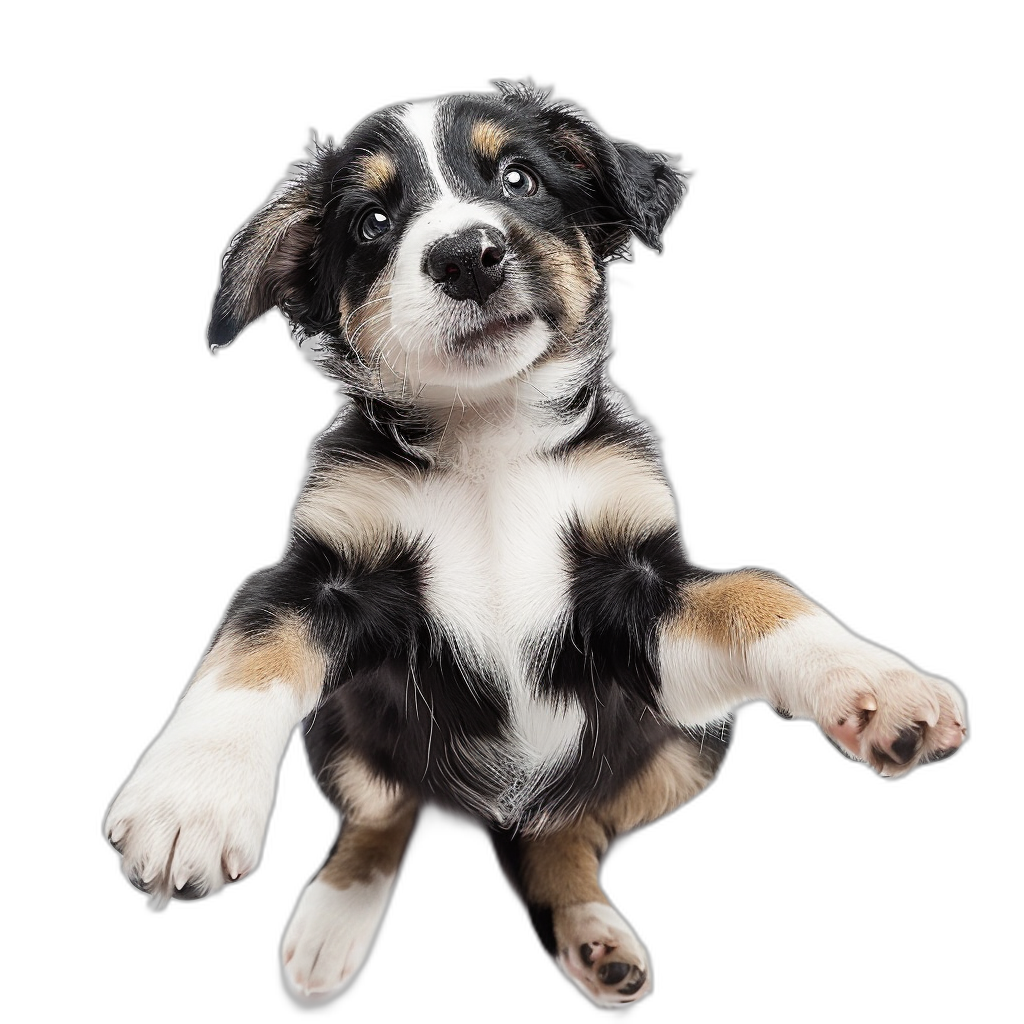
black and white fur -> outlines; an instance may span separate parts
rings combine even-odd
[[[502,862],[523,895],[541,939],[573,980],[599,1004],[631,1002],[651,988],[648,954],[597,886],[597,863],[612,835],[675,808],[710,781],[726,749],[732,708],[761,697],[788,714],[813,718],[848,753],[891,775],[955,750],[965,734],[963,705],[955,689],[852,635],[781,579],[763,571],[713,574],[687,562],[655,439],[608,380],[607,262],[625,254],[633,237],[654,248],[684,193],[684,178],[664,156],[607,138],[581,111],[524,85],[500,83],[497,92],[398,105],[370,116],[340,146],[322,145],[236,237],[226,256],[208,340],[221,347],[273,305],[284,312],[297,339],[349,396],[337,421],[316,441],[285,557],[243,583],[176,712],[113,802],[105,827],[131,881],[157,898],[202,896],[253,869],[258,861],[281,754],[301,720],[314,774],[345,817],[337,845],[300,900],[283,942],[286,975],[300,994],[334,992],[348,981],[368,950],[419,804],[430,799],[476,815],[491,827]]]

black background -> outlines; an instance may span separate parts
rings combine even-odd
[[[380,30],[334,39],[324,26],[283,27],[246,53],[191,39],[176,60],[121,53],[103,73],[102,100],[78,110],[94,152],[95,202],[79,271],[90,288],[76,321],[89,326],[65,370],[74,384],[78,358],[102,369],[101,383],[78,394],[87,411],[62,425],[93,454],[79,502],[96,516],[85,549],[98,588],[88,657],[101,665],[97,726],[89,728],[85,808],[90,883],[75,912],[75,947],[94,967],[75,995],[85,1008],[297,1017],[279,982],[278,945],[298,893],[329,847],[335,824],[291,746],[260,869],[245,883],[210,900],[153,913],[123,879],[99,832],[105,806],[168,716],[232,592],[250,571],[279,557],[310,437],[332,416],[333,393],[302,360],[275,314],[215,358],[206,353],[203,334],[225,243],[303,152],[311,129],[340,138],[357,119],[386,102],[486,86],[489,78],[529,77],[582,104],[610,134],[681,155],[696,176],[660,258],[643,251],[613,271],[614,374],[663,435],[692,558],[710,566],[764,565],[777,569],[857,631],[960,685],[970,700],[974,737],[952,761],[888,783],[837,755],[809,723],[783,723],[761,706],[741,711],[731,755],[716,784],[687,809],[615,847],[604,868],[605,888],[651,949],[656,992],[629,1015],[644,1022],[720,1014],[756,998],[761,1012],[806,1017],[837,1011],[923,1015],[948,1009],[982,977],[965,973],[965,958],[986,941],[979,921],[999,873],[998,779],[980,769],[995,741],[986,662],[998,641],[996,601],[975,565],[979,540],[997,564],[1000,538],[984,526],[988,497],[977,466],[975,387],[983,342],[964,333],[963,256],[951,243],[953,169],[966,158],[950,123],[964,117],[956,63],[924,55],[919,37],[812,28],[813,45],[791,42],[784,25],[769,36],[661,38],[658,26],[609,28],[608,37],[501,45],[491,33],[450,39],[438,22],[419,58],[407,59]],[[411,1012],[455,1020],[518,1020],[538,1010],[576,1020],[601,1017],[548,963],[475,832],[432,819],[421,828],[371,960],[351,992],[323,1015],[351,1021]]]

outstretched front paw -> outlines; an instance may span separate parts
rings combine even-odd
[[[907,666],[887,669],[873,674],[847,670],[836,673],[837,698],[829,716],[820,722],[827,735],[848,754],[869,764],[882,775],[892,776],[906,772],[916,765],[942,759],[954,753],[966,737],[966,718],[960,697],[955,688],[943,680],[926,676]]]
[[[104,825],[108,839],[122,856],[122,869],[131,883],[163,904],[168,898],[191,899],[202,897],[249,872],[258,860],[272,797],[272,784],[269,791],[246,769],[226,756],[192,753],[191,757],[160,756],[154,749],[142,762],[113,802]]]
[[[768,681],[764,695],[787,713],[814,719],[834,743],[853,758],[868,763],[883,776],[901,775],[914,766],[950,756],[966,738],[966,716],[961,694],[945,680],[923,674],[894,653],[855,636],[823,611],[797,618],[747,650],[747,662],[757,675]]]
[[[109,809],[105,824],[106,837],[122,856],[122,869],[130,882],[162,904],[169,898],[188,899],[200,898],[245,875],[257,865],[273,797],[276,764],[256,750],[244,750],[245,745],[176,735],[170,728],[145,754]]]
[[[194,680],[165,729],[140,760],[137,767],[111,805],[104,828],[109,841],[123,856],[123,869],[130,882],[162,903],[169,897],[193,900],[245,875],[257,865],[273,800],[278,765],[300,707],[293,692],[285,687],[250,688],[220,685],[215,672]]]
[[[593,902],[573,905],[556,909],[554,913],[554,928],[559,962],[566,974],[599,1006],[612,1006],[635,1001],[650,992],[650,974],[646,951],[629,927],[609,904]]]

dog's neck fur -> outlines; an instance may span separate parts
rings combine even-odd
[[[329,341],[321,348],[330,358],[318,360],[329,374],[342,382],[343,390],[370,427],[395,440],[416,459],[436,468],[473,464],[484,458],[508,460],[552,450],[579,433],[589,422],[599,396],[613,389],[606,372],[610,334],[606,288],[602,286],[594,297],[591,310],[572,337],[562,338],[533,364],[511,377],[484,386],[428,385],[413,393],[400,369],[382,364],[372,366],[337,355],[344,342]]]
[[[391,436],[405,449],[432,468],[450,468],[475,464],[482,458],[506,462],[552,450],[581,431],[590,417],[597,392],[609,386],[605,377],[584,386],[587,393],[581,396],[549,395],[534,385],[528,373],[490,389],[483,395],[452,390],[443,400],[406,407],[384,401],[368,402],[363,398],[355,398],[356,407],[375,429]]]

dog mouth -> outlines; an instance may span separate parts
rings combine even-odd
[[[448,346],[453,353],[473,353],[486,349],[500,348],[504,342],[529,326],[535,319],[534,313],[523,313],[500,316],[483,325],[453,336],[448,342]]]

